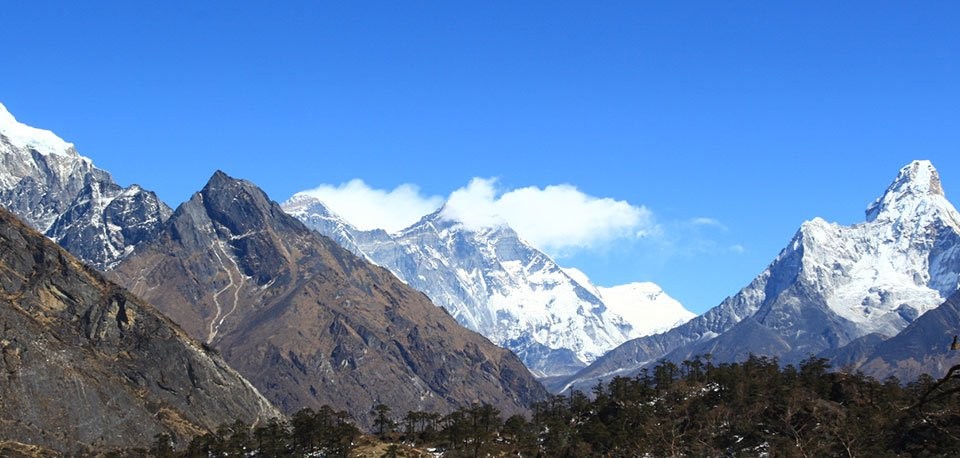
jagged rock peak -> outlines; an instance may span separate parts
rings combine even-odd
[[[236,191],[245,190],[257,191],[252,197],[259,201],[258,197],[263,197],[263,202],[269,203],[269,199],[265,195],[255,184],[245,180],[232,177],[220,170],[216,170],[202,190],[201,194],[207,195],[220,192],[224,190],[231,189]]]
[[[905,210],[917,209],[916,202],[932,198],[946,202],[945,195],[942,188],[939,174],[931,162],[927,160],[916,160],[901,168],[896,178],[887,189],[884,194],[869,205],[866,211],[867,221],[874,221],[878,219],[896,219],[903,215]]]
[[[211,219],[229,228],[233,235],[247,234],[253,231],[260,230],[272,223],[278,223],[287,227],[296,228],[297,232],[309,232],[297,220],[289,216],[258,187],[250,181],[234,178],[219,170],[217,170],[199,194],[205,211]]]
[[[29,150],[33,150],[43,155],[54,154],[72,156],[79,156],[73,144],[63,140],[51,131],[32,127],[19,122],[6,108],[1,102],[0,105],[0,135],[6,138],[12,145]]]

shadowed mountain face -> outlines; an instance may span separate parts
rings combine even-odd
[[[876,343],[869,355],[852,364],[857,369],[876,378],[884,378],[892,375],[905,382],[915,380],[920,374],[928,374],[936,379],[942,377],[950,367],[960,363],[960,350],[952,350],[951,346],[954,336],[960,334],[960,292],[952,296],[941,305],[919,317],[898,335],[882,342]]]
[[[281,415],[271,404],[218,356],[204,351],[175,324],[122,288],[110,282],[6,211],[0,208],[0,438],[67,452],[81,451],[90,446],[101,449],[148,445],[157,433],[168,433],[181,441],[235,419],[253,423]]]
[[[204,189],[178,208],[157,240],[140,248],[113,272],[121,283],[154,302],[193,336],[219,349],[230,364],[245,375],[285,412],[326,404],[349,411],[362,424],[370,423],[369,411],[380,402],[398,411],[421,410],[447,411],[478,401],[490,403],[507,413],[522,411],[529,403],[543,398],[547,393],[513,354],[497,347],[483,337],[460,326],[451,316],[386,271],[348,252],[333,241],[314,232],[289,215],[251,183],[216,172]]]

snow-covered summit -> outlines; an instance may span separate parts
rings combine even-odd
[[[697,316],[688,310],[678,301],[669,295],[657,284],[650,282],[635,282],[612,287],[596,287],[598,294],[611,313],[621,316],[625,320],[633,325],[629,333],[629,338],[635,338],[663,332],[673,328]]]
[[[631,339],[667,331],[693,318],[697,315],[687,310],[679,301],[668,295],[658,284],[651,282],[636,282],[610,287],[602,287],[594,285],[586,274],[579,269],[566,267],[564,273],[594,295],[602,300],[611,319],[621,319],[631,324],[628,335]]]
[[[50,131],[36,128],[20,123],[0,102],[0,134],[7,138],[8,142],[14,146],[35,151],[43,155],[55,154],[59,155],[78,156],[73,144],[66,142]]]
[[[866,211],[866,218],[868,222],[880,221],[884,222],[897,221],[904,223],[909,221],[916,225],[921,225],[939,218],[956,227],[960,227],[960,221],[957,217],[957,212],[946,198],[941,183],[939,174],[930,161],[918,159],[903,167],[884,194],[869,205]]]
[[[295,194],[282,204],[284,211],[305,223],[309,227],[331,238],[348,250],[361,257],[367,257],[360,248],[360,244],[356,239],[357,235],[363,232],[327,207],[320,199],[307,192],[301,192]]]
[[[901,169],[884,194],[868,207],[866,222],[850,226],[829,223],[818,217],[803,224],[791,247],[803,251],[803,267],[800,272],[801,279],[820,290],[827,304],[834,313],[856,324],[859,333],[876,332],[887,335],[895,334],[917,317],[940,304],[957,289],[960,278],[960,215],[944,195],[937,171],[929,161],[914,161]]]

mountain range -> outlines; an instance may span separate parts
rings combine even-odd
[[[285,210],[319,232],[328,236],[356,254],[387,268],[406,283],[428,295],[434,302],[449,311],[461,324],[486,336],[494,342],[515,352],[533,372],[541,377],[557,377],[575,372],[626,340],[671,328],[695,316],[654,284],[636,284],[601,290],[590,283],[586,275],[574,269],[563,269],[550,257],[527,242],[505,223],[480,228],[464,224],[443,207],[395,234],[380,230],[359,230],[308,193],[298,193],[282,205]]]
[[[560,268],[550,257],[530,245],[506,225],[478,230],[468,229],[439,210],[397,235],[379,231],[360,231],[328,210],[319,200],[299,193],[284,204],[289,212],[358,255],[384,267],[449,311],[460,323],[518,354],[537,376],[569,376],[623,341],[673,327],[695,316],[653,284],[634,284],[610,289],[605,297],[580,271]],[[153,193],[133,184],[125,189],[114,182],[108,172],[95,167],[90,159],[79,155],[74,147],[50,132],[19,123],[0,104],[0,157],[5,169],[0,175],[0,203],[88,264],[106,272],[114,268],[137,247],[159,235],[173,211]]]
[[[492,405],[506,413],[518,413],[547,394],[516,356],[463,327],[421,293],[400,282],[391,273],[355,255],[291,217],[252,183],[216,172],[203,189],[177,208],[159,236],[141,246],[110,273],[117,281],[155,305],[194,337],[219,350],[225,359],[288,415],[305,407],[320,408],[323,404],[348,411],[362,425],[370,426],[369,411],[380,402],[400,412],[425,410],[445,413],[477,401]]]
[[[770,265],[738,292],[697,318],[653,283],[633,283],[610,288],[596,287],[581,271],[561,266],[504,223],[476,228],[443,207],[398,232],[357,229],[309,193],[298,193],[280,206],[253,183],[216,172],[199,192],[173,210],[137,184],[124,188],[53,133],[21,124],[0,104],[0,204],[21,219],[0,210],[0,370],[0,437],[70,452],[142,444],[160,432],[184,439],[236,419],[253,424],[306,407],[331,406],[349,411],[361,426],[372,426],[371,408],[382,403],[397,411],[447,412],[482,401],[507,414],[523,412],[551,391],[588,390],[600,380],[632,375],[663,359],[678,361],[709,354],[713,362],[735,362],[757,353],[791,365],[811,357],[827,357],[836,369],[910,381],[924,373],[936,377],[960,359],[949,343],[960,331],[960,215],[944,195],[938,172],[928,160],[907,163],[858,224],[842,225],[815,218],[804,223]]]

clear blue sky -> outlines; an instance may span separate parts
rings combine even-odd
[[[655,239],[568,254],[560,262],[583,269],[600,285],[638,280],[655,281],[694,311],[702,312],[745,285],[768,264],[804,221],[815,216],[843,223],[860,222],[866,204],[881,193],[901,166],[913,159],[930,159],[940,170],[948,197],[960,197],[960,2],[324,2],[308,1],[262,2],[75,2],[5,1],[0,12],[0,101],[23,122],[55,131],[123,184],[139,183],[175,206],[201,187],[216,168],[256,182],[278,201],[302,189],[360,178],[373,188],[390,189],[404,183],[418,184],[425,195],[447,195],[474,177],[497,177],[504,188],[569,183],[591,196],[612,198],[649,209],[664,232]],[[694,218],[712,218],[722,225],[692,225]]]

